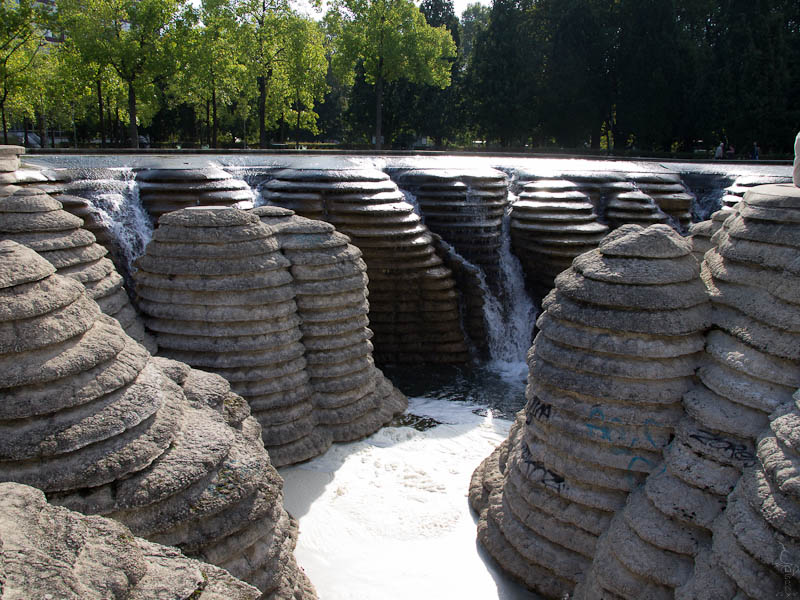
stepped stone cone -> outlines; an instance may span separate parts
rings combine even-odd
[[[661,210],[672,218],[674,223],[683,231],[688,227],[692,219],[691,211],[694,198],[685,187],[679,174],[675,173],[629,173],[626,178],[633,183],[637,189],[650,197]]]
[[[658,206],[652,197],[638,190],[618,193],[611,198],[606,207],[605,216],[611,227],[615,228],[627,223],[632,223],[646,226],[668,222],[668,217]]]
[[[701,271],[712,301],[713,329],[706,334],[705,351],[699,363],[699,383],[683,396],[686,415],[677,426],[674,440],[664,452],[664,464],[635,492],[602,541],[584,590],[578,590],[576,598],[596,598],[604,591],[625,598],[673,598],[674,590],[686,584],[700,550],[711,542],[712,530],[743,470],[756,464],[754,443],[772,412],[791,404],[793,393],[800,385],[800,310],[798,254],[800,235],[800,191],[786,184],[752,188],[712,239],[715,247],[706,253]]]
[[[159,342],[162,355],[220,374],[249,402],[254,415],[262,425],[264,442],[275,465],[279,466],[307,460],[324,452],[335,441],[350,441],[372,433],[405,409],[405,400],[374,366],[369,339],[364,265],[359,251],[328,223],[303,219],[284,209],[265,207],[253,213],[223,207],[186,209],[164,216],[134,275],[146,324]]]
[[[330,222],[362,251],[369,279],[370,307],[370,325],[374,332],[375,358],[380,363],[434,362],[439,363],[464,363],[469,357],[465,334],[461,326],[456,285],[451,271],[445,267],[435,251],[432,236],[403,195],[385,173],[375,170],[304,170],[287,169],[276,172],[275,178],[261,187],[262,198],[266,203],[291,209],[303,216]]]
[[[110,250],[113,240],[109,229],[103,222],[97,211],[93,208],[87,199],[77,196],[69,194],[59,194],[54,198],[61,203],[64,210],[82,219],[84,224],[83,227],[91,232],[95,237],[97,242],[106,248]]]
[[[747,469],[728,498],[725,510],[715,520],[712,526],[713,535],[710,547],[704,548],[696,560],[694,572],[688,583],[676,591],[677,600],[732,600],[740,598],[791,598],[800,595],[800,496],[796,483],[800,461],[798,434],[800,430],[800,394],[795,393],[795,405],[780,410],[773,416],[769,427],[759,436],[757,452],[758,463]]]
[[[174,548],[152,543],[133,536],[127,527],[110,519],[88,516],[48,504],[42,492],[34,488],[14,483],[1,483],[0,488],[0,567],[1,580],[0,595],[4,600],[23,600],[33,598],[57,598],[63,600],[101,600],[109,598],[150,600],[158,598],[181,600],[256,600],[261,595],[259,590],[236,579],[223,569],[188,558]]]
[[[490,281],[496,279],[499,266],[499,252],[502,242],[502,229],[508,193],[506,175],[500,171],[489,169],[464,171],[439,169],[413,169],[397,173],[394,178],[400,188],[412,194],[418,204],[426,226],[455,248],[465,259],[481,267],[487,274]]]
[[[475,471],[470,491],[471,504],[480,514],[478,538],[506,571],[546,597],[559,598],[571,592],[589,568],[599,538],[628,496],[660,462],[662,448],[667,445],[681,416],[681,395],[691,388],[697,354],[703,349],[703,332],[710,322],[710,306],[689,242],[665,225],[650,226],[625,225],[608,235],[598,248],[576,258],[571,268],[557,277],[555,289],[544,299],[538,334],[528,356],[529,367],[528,404],[512,429],[509,439]]]
[[[569,267],[575,257],[596,247],[608,232],[608,227],[599,222],[595,209],[588,195],[578,189],[577,184],[566,180],[552,180],[542,179],[525,185],[519,193],[519,199],[513,203],[511,211],[511,236],[514,252],[519,258],[538,297],[542,297],[553,287],[555,276]]]
[[[107,256],[107,250],[95,242],[93,234],[82,228],[82,220],[62,209],[61,203],[35,187],[19,189],[11,195],[0,199],[0,239],[12,240],[30,247],[51,263],[59,273],[82,283],[91,297],[104,313],[118,320],[127,334],[153,351],[155,347],[153,340],[145,332],[137,314],[130,302],[121,277]]]
[[[242,202],[252,202],[254,197],[248,185],[243,181],[235,179],[228,173],[218,168],[206,168],[202,169],[148,169],[137,173],[136,179],[139,189],[139,196],[143,206],[152,219],[154,225],[158,224],[161,216],[166,213],[194,206],[232,206]]]
[[[17,183],[15,172],[20,168],[20,156],[25,153],[25,147],[9,145],[0,145],[0,195],[2,195],[2,187]]]
[[[791,178],[782,176],[750,175],[737,176],[732,184],[724,189],[724,194],[721,200],[721,209],[731,209],[735,207],[749,189],[757,186],[774,184],[791,183]]]
[[[40,488],[51,502],[83,513],[110,516],[152,542],[179,547],[187,555],[216,564],[259,588],[266,598],[314,598],[313,589],[291,555],[296,538],[296,525],[282,508],[282,482],[261,443],[260,430],[243,400],[218,376],[193,370],[182,364],[155,358],[123,332],[116,321],[104,315],[77,281],[55,274],[55,268],[32,250],[9,240],[0,242],[0,392],[4,400],[0,407],[0,481],[11,481]]]

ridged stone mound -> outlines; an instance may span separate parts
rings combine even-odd
[[[800,234],[800,191],[785,184],[752,188],[712,239],[715,247],[706,253],[701,273],[711,296],[713,329],[706,334],[705,351],[698,365],[699,383],[683,396],[686,415],[676,429],[675,439],[664,452],[664,463],[630,499],[602,542],[585,589],[575,596],[592,600],[605,591],[623,598],[669,598],[690,578],[697,555],[710,541],[715,524],[743,470],[755,464],[755,440],[768,424],[768,416],[777,409],[791,405],[793,392],[800,386],[800,270],[797,265]]]
[[[135,534],[156,543],[179,547],[187,555],[215,564],[258,587],[268,599],[314,598],[314,591],[292,557],[297,527],[282,507],[282,483],[260,441],[260,429],[241,400],[220,377],[194,370],[184,365],[150,357],[146,350],[126,335],[116,321],[104,315],[79,282],[56,274],[53,266],[30,249],[9,240],[0,242],[0,395],[0,481],[11,481],[40,488],[51,502],[85,514],[105,515],[123,523]]]
[[[277,207],[260,207],[251,211],[274,231],[282,252],[290,262],[306,360],[315,422],[328,443],[357,440],[371,434],[407,408],[407,400],[374,365],[368,315],[366,266],[361,258],[361,252],[329,223],[297,216],[291,211]]]
[[[303,216],[330,222],[362,251],[369,279],[370,307],[370,324],[374,331],[375,359],[382,363],[432,362],[437,363],[465,363],[469,357],[465,335],[461,326],[456,285],[451,271],[445,267],[436,252],[430,232],[396,186],[384,172],[365,169],[341,170],[305,170],[285,169],[275,173],[275,178],[261,187],[261,196],[266,203],[291,209]]]
[[[672,218],[674,223],[682,230],[686,229],[691,222],[692,217],[691,213],[694,197],[688,193],[678,173],[629,173],[626,178],[633,183],[637,189],[650,197],[661,210]]]
[[[638,190],[628,191],[613,195],[606,207],[605,216],[611,227],[615,228],[628,223],[638,224],[646,227],[652,224],[668,223],[668,217],[648,194]]]
[[[163,216],[145,255],[137,261],[136,286],[148,330],[157,338],[162,355],[225,376],[235,391],[245,397],[263,429],[263,439],[275,466],[299,462],[321,454],[335,441],[350,441],[372,433],[405,408],[403,399],[374,366],[369,338],[364,267],[359,251],[328,223],[294,217],[290,211],[282,218],[266,207],[255,213],[222,207],[186,209]],[[259,221],[259,215],[276,225],[275,229]]]
[[[676,591],[676,600],[722,600],[772,598],[792,598],[800,596],[800,492],[797,485],[800,460],[800,394],[796,393],[794,406],[782,408],[773,415],[769,428],[760,435],[757,447],[758,463],[745,471],[727,500],[726,508],[712,525],[713,536],[711,547],[703,550],[696,560],[693,576],[687,584]]]
[[[395,180],[401,189],[412,194],[418,204],[426,226],[454,247],[464,258],[483,269],[491,284],[498,276],[502,229],[508,193],[506,175],[500,171],[489,169],[461,171],[450,169],[412,169],[395,174]]]
[[[0,488],[0,595],[4,600],[27,600],[33,598],[50,598],[62,600],[152,600],[158,598],[180,600],[256,600],[260,595],[259,590],[236,579],[223,569],[188,558],[175,549],[134,537],[128,528],[113,520],[95,516],[88,516],[48,504],[41,490],[14,483],[1,483]]]
[[[609,234],[597,249],[576,257],[571,268],[556,278],[556,288],[543,300],[544,311],[537,323],[539,332],[528,355],[529,373],[526,408],[507,441],[474,474],[470,492],[471,505],[479,512],[478,538],[504,570],[546,597],[560,598],[572,591],[588,569],[596,551],[597,540],[630,494],[660,462],[662,449],[667,445],[682,414],[681,395],[691,387],[697,355],[703,349],[703,332],[710,322],[710,305],[689,243],[668,226],[657,225],[644,229],[636,225],[626,225]]]
[[[575,257],[596,247],[608,232],[608,227],[599,222],[594,206],[587,194],[579,190],[575,183],[564,180],[551,180],[543,179],[524,185],[511,209],[511,238],[514,251],[523,265],[533,288],[543,297],[553,286],[555,276],[569,267]]]
[[[254,196],[248,185],[243,181],[234,178],[226,172],[217,168],[205,168],[201,169],[149,169],[139,172],[136,177],[139,190],[139,196],[143,206],[150,216],[154,225],[158,224],[161,216],[166,213],[193,206],[230,206],[243,202],[253,201]]]
[[[51,263],[60,275],[68,276],[83,284],[88,294],[100,307],[104,313],[118,320],[127,334],[153,351],[155,347],[152,338],[146,335],[138,316],[129,299],[121,277],[107,256],[108,250],[96,243],[94,234],[82,228],[82,220],[62,209],[62,204],[34,186],[19,189],[10,196],[0,199],[0,239],[12,240],[30,247]]]

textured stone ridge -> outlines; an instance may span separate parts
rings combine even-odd
[[[527,267],[527,274],[537,297],[542,297],[553,287],[555,277],[570,266],[575,257],[596,247],[610,229],[604,224],[600,223],[593,204],[587,194],[579,189],[577,184],[566,180],[542,179],[525,185],[520,192],[517,200],[512,204],[510,233],[514,252]]]
[[[571,268],[557,277],[555,289],[544,299],[542,314],[537,324],[540,330],[529,353],[528,403],[521,420],[514,426],[506,447],[488,458],[474,475],[470,496],[474,508],[480,513],[479,540],[507,571],[546,597],[563,597],[582,579],[595,555],[597,541],[628,496],[660,462],[662,449],[667,445],[682,414],[680,396],[691,387],[697,355],[703,348],[703,332],[710,322],[710,304],[688,241],[664,224],[646,228],[626,224],[607,236],[597,249],[576,257]]]
[[[314,170],[284,169],[275,173],[275,178],[261,187],[261,196],[266,203],[291,209],[304,217],[328,221],[350,238],[352,243],[362,251],[369,278],[371,328],[374,332],[375,359],[383,363],[415,362],[462,363],[469,359],[466,338],[461,326],[457,291],[453,275],[436,253],[431,234],[397,187],[385,173],[370,169],[336,170]]]
[[[0,239],[12,240],[30,247],[56,267],[58,273],[72,278],[82,283],[90,296],[100,307],[104,313],[118,320],[127,334],[146,346],[151,351],[155,351],[155,345],[151,337],[146,335],[141,322],[129,299],[121,277],[107,256],[108,251],[97,243],[93,234],[82,228],[82,221],[62,208],[62,204],[34,186],[18,189],[8,197],[0,198]]]
[[[502,229],[508,193],[506,175],[501,171],[486,168],[465,170],[445,169],[415,169],[403,170],[395,174],[394,178],[400,188],[413,194],[428,228],[439,235],[456,249],[463,257],[482,268],[486,273],[490,283],[496,279],[499,268],[499,252],[502,242]]]
[[[231,208],[198,208],[165,214],[137,267],[136,286],[147,328],[157,339],[162,355],[221,375],[248,401],[263,430],[263,439],[274,465],[281,466],[306,460],[324,452],[334,441],[348,441],[369,435],[405,409],[406,401],[374,366],[368,329],[365,267],[358,250],[328,223],[295,217],[291,211],[265,207],[253,213]]]
[[[701,273],[711,296],[713,329],[708,332],[698,372],[699,383],[682,397],[686,415],[677,426],[674,440],[664,452],[664,464],[633,495],[598,547],[598,554],[584,588],[577,590],[576,598],[594,599],[607,592],[631,600],[642,597],[673,598],[674,590],[684,588],[694,569],[706,570],[710,559],[702,549],[708,546],[728,548],[731,526],[742,527],[740,493],[730,496],[743,470],[756,464],[754,442],[768,423],[768,415],[791,405],[792,395],[800,384],[800,298],[800,275],[796,266],[800,241],[800,191],[785,184],[751,188],[711,240],[715,247],[706,252]],[[714,595],[698,597],[735,598],[724,585]],[[741,561],[732,545],[725,559]],[[770,597],[767,592],[748,597]],[[690,585],[703,590],[702,582]],[[728,517],[719,517],[724,508]]]
[[[690,580],[675,592],[675,600],[703,600],[709,598],[728,600],[743,598],[793,598],[800,595],[800,491],[796,485],[800,460],[798,437],[800,430],[800,393],[796,393],[794,406],[781,408],[771,418],[770,426],[759,437],[757,449],[758,463],[746,470],[727,499],[726,509],[712,523],[713,538],[710,547],[704,548],[696,559],[694,572]]]
[[[245,182],[234,178],[224,170],[214,168],[202,169],[149,169],[139,172],[136,177],[139,188],[139,194],[142,204],[156,226],[162,214],[193,206],[230,206],[243,202],[253,202],[253,193]]]
[[[260,441],[260,428],[222,378],[150,357],[146,350],[126,335],[115,320],[103,315],[78,281],[55,274],[55,267],[31,250],[10,240],[0,243],[0,436],[0,481],[12,481],[36,487],[46,492],[50,501],[82,513],[109,516],[125,524],[134,533],[156,543],[178,546],[184,553],[222,567],[259,588],[269,598],[314,598],[314,591],[292,557],[297,528],[282,507],[282,483]]]
[[[185,557],[177,549],[156,544],[134,536],[127,527],[110,519],[88,516],[48,504],[41,490],[14,483],[1,483],[0,489],[0,596],[5,600],[21,600],[33,598],[57,598],[61,600],[145,599],[166,598],[177,600],[256,600],[261,595],[259,590],[236,579],[223,569]]]

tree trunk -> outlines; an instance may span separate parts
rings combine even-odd
[[[212,86],[212,134],[211,147],[216,149],[218,146],[218,127],[217,108],[217,104],[216,91],[215,86]]]
[[[383,87],[383,78],[381,74],[379,74],[376,83],[376,118],[375,141],[375,150],[381,150],[382,144],[381,137],[382,139],[382,109]],[[382,58],[380,63],[382,67]]]
[[[210,100],[207,98],[205,109],[205,134],[204,139],[210,146],[211,140],[210,105]]]
[[[100,142],[101,148],[105,148],[105,131],[104,112],[102,92],[102,85],[101,80],[99,77],[97,80],[98,108],[99,121],[100,135]]]
[[[260,75],[257,79],[259,91],[258,118],[259,118],[259,147],[263,149],[267,147],[266,130],[266,77]]]
[[[46,118],[43,111],[39,113],[39,127],[40,147],[45,148],[47,143],[46,136]]]
[[[28,117],[24,117],[23,122],[24,132],[23,145],[28,148],[29,142],[29,129],[30,127]]]
[[[8,135],[6,117],[5,106],[5,102],[0,104],[0,113],[2,113],[3,140],[5,145],[8,145]]]
[[[128,102],[129,120],[128,135],[130,148],[139,149],[138,129],[136,121],[137,120],[136,105],[136,96],[133,82],[128,81]]]
[[[300,149],[300,142],[299,138],[301,117],[301,107],[299,98],[296,103],[297,114],[295,134],[296,142],[296,149]]]

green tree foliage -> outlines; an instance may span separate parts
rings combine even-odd
[[[154,96],[154,90],[146,88],[157,80],[164,82],[170,71],[169,65],[174,49],[170,35],[184,0],[58,0],[58,12],[67,34],[87,61],[111,65],[127,87],[129,124],[128,131],[128,140],[131,147],[138,148],[139,140],[137,120],[138,116],[137,94]]]
[[[44,44],[44,31],[36,22],[40,23],[47,17],[42,11],[37,11],[32,0],[0,0],[0,118],[2,122],[4,144],[8,144],[7,108],[10,103],[18,112],[24,113],[28,107],[24,97],[25,85],[30,76],[33,65]]]
[[[337,0],[327,14],[328,30],[333,36],[332,64],[339,77],[350,84],[354,81],[354,66],[360,62],[364,69],[365,81],[375,87],[375,145],[380,150],[382,138],[382,116],[384,85],[402,79],[443,88],[450,84],[450,60],[455,57],[455,44],[445,26],[433,27],[427,24],[423,15],[410,0]]]

